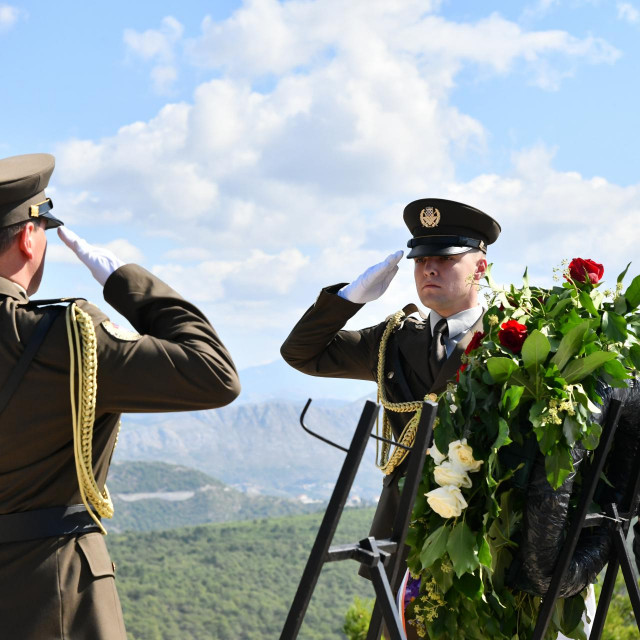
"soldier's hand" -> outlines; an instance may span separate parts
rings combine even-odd
[[[354,281],[338,291],[338,295],[352,302],[361,304],[373,301],[380,297],[387,289],[391,281],[398,271],[398,264],[403,255],[403,251],[397,251],[387,257],[384,261],[373,266],[368,269]]]
[[[90,244],[85,240],[66,227],[62,226],[57,229],[60,238],[78,257],[89,269],[96,280],[103,286],[108,278],[114,271],[125,263],[122,261],[110,251]]]

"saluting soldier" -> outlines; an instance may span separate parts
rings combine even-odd
[[[109,517],[113,510],[105,482],[118,432],[121,412],[196,410],[224,406],[236,398],[241,388],[232,358],[204,315],[167,285],[139,265],[123,263],[110,252],[91,245],[61,227],[63,223],[52,214],[53,204],[44,192],[54,168],[54,157],[47,154],[32,154],[0,159],[0,636],[15,639],[123,640],[126,636],[112,565],[105,545],[101,517]],[[40,284],[45,263],[46,231],[53,227],[104,288],[104,299],[128,320],[138,333],[117,328],[98,307],[79,299],[36,302],[30,299]]]
[[[461,358],[475,331],[481,331],[483,311],[479,298],[479,281],[485,276],[487,246],[495,242],[501,231],[499,224],[490,216],[468,205],[444,199],[427,198],[414,201],[405,207],[403,218],[412,236],[408,243],[408,258],[414,260],[414,275],[419,300],[430,312],[427,318],[420,313],[415,305],[409,305],[392,319],[359,331],[343,330],[343,326],[366,303],[377,299],[384,294],[397,271],[403,252],[398,251],[370,268],[350,284],[341,283],[324,288],[314,303],[295,326],[281,348],[282,358],[301,372],[316,376],[375,380],[379,386],[379,396],[385,408],[385,420],[396,438],[402,442],[408,436],[402,432],[414,413],[402,411],[404,403],[421,402],[427,395],[444,391],[461,365]],[[381,461],[384,474],[383,487],[370,534],[379,538],[389,537],[399,501],[398,481],[402,476],[406,465],[399,452]]]

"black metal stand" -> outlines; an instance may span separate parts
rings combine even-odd
[[[579,535],[583,528],[600,525],[608,521],[614,520],[614,527],[612,532],[613,544],[593,626],[589,640],[600,640],[611,599],[618,571],[621,566],[636,620],[640,633],[640,595],[636,573],[628,553],[625,542],[632,518],[637,514],[640,497],[640,464],[638,469],[628,508],[624,513],[619,513],[618,505],[614,504],[606,505],[604,514],[587,514],[591,503],[607,457],[614,439],[622,406],[621,401],[613,399],[610,404],[601,440],[596,450],[586,479],[574,517],[568,532],[548,590],[543,599],[532,640],[542,640],[550,622],[563,580],[575,551]]]
[[[369,633],[371,634],[375,619],[379,630],[384,619],[393,640],[406,640],[394,600],[392,586],[396,582],[401,562],[401,551],[407,532],[412,508],[420,481],[426,450],[431,440],[437,405],[431,402],[424,402],[416,437],[408,458],[408,469],[391,538],[380,540],[370,537],[355,543],[329,548],[369,439],[371,432],[378,410],[378,404],[367,401],[360,418],[317,535],[279,640],[293,640],[297,637],[324,563],[352,559],[368,566],[377,598]],[[313,435],[333,446],[345,449],[310,431],[302,422],[310,401],[306,405],[301,418],[302,427]]]

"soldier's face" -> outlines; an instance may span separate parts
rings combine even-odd
[[[444,317],[448,317],[462,310],[473,307],[477,304],[477,284],[484,274],[487,264],[484,253],[475,251],[451,256],[431,256],[415,259],[414,274],[418,294],[423,305],[435,311]]]

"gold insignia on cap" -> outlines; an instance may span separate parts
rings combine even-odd
[[[102,322],[101,325],[105,331],[115,338],[124,341],[138,341],[142,336],[134,331],[119,326],[107,320]]]
[[[426,207],[420,211],[420,221],[423,226],[428,228],[432,228],[437,226],[440,221],[441,215],[438,209],[433,207]]]

